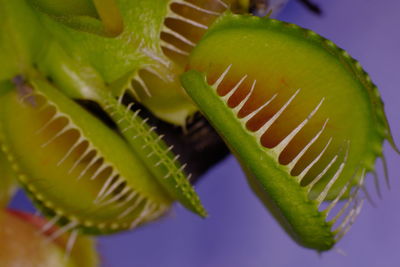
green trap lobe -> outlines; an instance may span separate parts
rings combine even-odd
[[[104,96],[104,106],[106,111],[111,115],[113,120],[117,123],[119,130],[130,145],[132,149],[143,164],[153,176],[156,183],[160,184],[172,198],[177,200],[187,208],[203,217],[207,217],[207,213],[203,207],[197,194],[194,190],[190,183],[190,176],[187,176],[184,170],[187,165],[179,163],[179,155],[175,155],[172,150],[173,146],[168,146],[163,140],[163,135],[158,135],[155,130],[156,127],[152,127],[147,124],[145,119],[140,117],[139,110],[132,112],[131,105],[127,107],[119,103],[114,97],[110,96]]]
[[[21,87],[1,97],[1,129],[3,149],[13,164],[21,182],[28,190],[36,201],[50,214],[64,217],[90,232],[105,233],[134,227],[133,222],[142,223],[155,217],[167,209],[172,200],[158,184],[153,182],[151,176],[121,138],[84,110],[43,81],[37,80],[33,83],[34,89],[27,86]],[[19,120],[13,119],[9,114],[15,114]]]
[[[358,189],[351,190],[363,183],[365,172],[372,170],[376,157],[381,156],[383,140],[389,136],[380,98],[376,88],[358,63],[345,52],[329,41],[308,30],[275,20],[226,14],[213,25],[191,53],[187,69],[192,70],[182,76],[182,81],[185,89],[219,132],[247,171],[250,183],[255,191],[276,216],[288,232],[302,245],[319,250],[329,249],[342,235],[349,221],[353,221],[363,202],[357,200]],[[340,200],[348,197],[348,204],[329,222],[327,218]],[[334,231],[330,228],[343,215],[344,221]],[[319,211],[323,202],[329,203],[324,211]],[[347,207],[350,211],[348,216],[343,214]]]
[[[218,88],[219,94],[224,95],[246,74],[247,86],[242,86],[228,101],[237,104],[249,90],[251,82],[256,81],[256,86],[254,92],[239,112],[239,117],[244,117],[254,111],[276,95],[269,105],[264,108],[246,123],[248,130],[255,132],[268,123],[297,90],[299,91],[295,98],[260,138],[261,144],[267,148],[275,148],[287,136],[323,101],[317,112],[286,147],[280,157],[280,163],[287,165],[328,121],[324,131],[293,169],[291,174],[298,175],[316,157],[331,138],[331,143],[321,161],[320,167],[316,166],[307,174],[306,180],[316,176],[336,154],[342,154],[350,141],[350,154],[343,177],[352,177],[356,165],[360,164],[371,170],[375,156],[380,156],[380,144],[384,137],[385,125],[375,112],[382,108],[370,99],[370,91],[376,90],[371,83],[365,88],[367,76],[357,76],[349,70],[353,60],[343,51],[340,57],[323,47],[330,42],[317,37],[295,27],[271,20],[251,18],[239,18],[227,16],[218,23],[205,37],[192,53],[189,68],[207,73],[208,83],[212,84],[230,64],[232,67]],[[318,192],[324,187],[335,170],[331,170],[319,185]],[[343,180],[335,186],[339,190],[347,180]],[[357,157],[363,155],[362,159]]]

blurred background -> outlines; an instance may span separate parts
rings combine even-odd
[[[98,246],[104,267],[244,267],[288,266],[327,267],[333,266],[396,267],[400,266],[400,158],[386,142],[385,151],[390,172],[391,190],[385,187],[381,160],[377,160],[377,171],[381,180],[383,199],[377,197],[371,175],[367,179],[367,185],[375,202],[376,208],[367,202],[352,229],[332,251],[321,254],[298,246],[287,236],[248,188],[244,175],[235,159],[231,156],[210,170],[199,182],[196,187],[210,215],[205,221],[176,205],[171,214],[162,220],[130,232],[99,238]],[[400,1],[396,0],[356,0],[314,1],[324,11],[319,17],[306,9],[299,2],[291,0],[277,17],[310,29],[332,40],[360,61],[380,90],[395,140],[400,142]],[[19,192],[11,207],[27,209],[29,205],[24,195]]]

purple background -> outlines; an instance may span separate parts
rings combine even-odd
[[[400,166],[400,157],[396,155],[389,145],[385,143],[385,152],[390,170],[392,189],[383,188],[383,200],[377,198],[369,175],[367,183],[377,204],[376,209],[367,202],[353,227],[337,246],[348,255],[343,257],[336,249],[318,256],[316,252],[298,246],[281,229],[248,188],[243,174],[235,159],[230,157],[210,171],[196,187],[211,216],[204,221],[177,205],[169,217],[131,232],[100,238],[99,246],[104,267],[182,267],[220,267],[311,266],[348,266],[381,267],[400,266]],[[400,94],[398,90],[400,82],[400,1],[396,0],[345,0],[325,1],[314,1],[319,3],[325,12],[323,17],[314,16],[295,1],[290,2],[280,15],[280,19],[298,24],[314,31],[332,40],[345,49],[363,65],[380,89],[394,137],[400,143]],[[377,169],[383,184],[382,165],[378,159]],[[22,206],[23,198],[20,194],[13,206]]]

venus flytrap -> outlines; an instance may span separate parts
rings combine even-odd
[[[20,182],[43,212],[52,219],[47,226],[62,225],[56,236],[69,230],[98,235],[129,229],[158,218],[168,211],[173,201],[177,200],[188,209],[204,217],[206,213],[189,181],[179,157],[135,107],[132,97],[158,118],[179,126],[184,126],[188,118],[200,109],[215,127],[238,158],[249,179],[249,184],[286,230],[299,244],[319,251],[328,250],[346,233],[358,214],[363,202],[359,195],[366,173],[372,171],[375,159],[382,156],[382,142],[386,139],[392,141],[377,89],[358,63],[334,44],[311,31],[271,19],[264,19],[230,13],[246,13],[253,2],[245,0],[110,0],[100,1],[0,0],[0,16],[5,21],[0,26],[0,57],[11,64],[0,67],[0,144],[5,158]],[[95,103],[109,118],[107,124],[77,103],[78,99]]]
[[[182,82],[188,93],[221,135],[237,157],[247,174],[251,187],[290,235],[301,245],[321,251],[330,249],[347,231],[360,211],[363,201],[359,195],[366,173],[374,170],[374,162],[377,157],[382,157],[382,142],[386,139],[393,142],[377,89],[358,62],[331,42],[308,30],[302,29],[297,26],[266,18],[245,17],[226,14],[213,25],[191,54],[188,66],[189,71],[182,76]]]
[[[69,230],[77,228],[90,233],[107,233],[132,228],[165,212],[168,208],[172,200],[158,184],[154,182],[148,171],[123,140],[94,117],[79,106],[64,96],[45,81],[38,78],[28,83],[21,84],[1,97],[1,136],[2,150],[8,157],[20,181],[46,215],[56,218],[56,222],[63,224]],[[101,205],[98,200],[109,201],[108,205]],[[17,116],[18,120],[13,119],[9,114]],[[19,133],[14,134],[18,129]]]

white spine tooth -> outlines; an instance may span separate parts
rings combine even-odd
[[[130,202],[138,193],[136,191],[132,191],[127,197],[126,199],[119,203],[114,206],[117,208],[118,208]]]
[[[146,48],[142,48],[142,50],[141,51],[147,56],[153,60],[159,63],[165,67],[169,69],[171,62],[162,57],[157,54],[158,53],[152,50],[153,49]]]
[[[163,158],[162,158],[156,163],[155,163],[154,167],[158,167],[159,166],[163,163],[164,163],[165,159]]]
[[[61,216],[59,215],[55,215],[52,219],[47,222],[40,230],[40,233],[43,234],[50,230],[51,228],[57,224],[57,223],[61,218]]]
[[[157,204],[149,202],[151,203],[144,209],[144,214],[143,212],[142,219],[143,219],[150,216],[153,212],[157,210]]]
[[[165,136],[164,134],[160,134],[160,136],[159,134],[156,140],[156,142],[160,142]]]
[[[195,27],[207,30],[208,28],[207,26],[202,24],[198,22],[183,16],[179,14],[172,11],[172,13],[166,18],[170,18],[179,20],[191,25],[195,26]]]
[[[138,114],[142,111],[139,109],[135,111],[132,115],[131,120],[131,124],[138,116]]]
[[[76,241],[78,234],[78,230],[73,230],[68,238],[68,240],[66,246],[64,257],[64,262],[67,262],[69,259],[71,255],[72,250]]]
[[[232,64],[230,64],[224,71],[216,81],[215,83],[211,85],[213,88],[217,90],[220,85],[227,75],[230,70],[232,66]]]
[[[321,204],[328,194],[330,189],[331,189],[340,176],[347,162],[350,144],[350,141],[347,142],[347,147],[344,158],[338,169],[332,178],[327,184],[324,189],[317,198],[316,201],[320,204]]]
[[[246,97],[242,100],[241,101],[237,106],[233,108],[233,111],[236,113],[234,114],[238,114],[239,112],[248,101],[250,97],[253,93],[256,85],[256,80],[254,80],[251,87],[249,92],[247,93]]]
[[[133,229],[142,221],[143,217],[144,212],[145,214],[145,209],[143,209],[138,217],[131,223],[130,228],[131,229]],[[147,202],[145,208],[147,209]]]
[[[359,188],[361,187],[357,187],[354,191],[355,192],[351,193],[350,197],[340,210],[338,212],[335,216],[335,217],[329,222],[333,224],[332,225],[336,223],[339,218],[344,214],[347,209],[353,202],[358,196]]]
[[[139,101],[141,101],[141,99],[138,94],[136,89],[134,87],[132,82],[131,82],[126,89],[125,92],[130,92],[134,97],[136,99]],[[133,80],[136,80],[138,82],[134,77]]]
[[[180,156],[178,153],[173,159],[172,161],[175,162],[177,162],[180,157]]]
[[[294,99],[300,91],[300,89],[298,89],[289,99],[279,110],[279,111],[272,116],[261,128],[254,133],[257,138],[260,139],[261,137],[270,127],[279,117],[286,109],[289,105]]]
[[[74,163],[70,169],[69,168],[68,174],[71,174],[74,169],[81,163],[84,158],[88,156],[91,152],[95,152],[95,150],[89,145],[76,161]]]
[[[149,119],[148,117],[146,118],[144,118],[141,123],[143,125],[145,125]]]
[[[132,102],[128,105],[127,106],[125,110],[125,116],[127,116],[131,110],[132,108],[135,104],[136,103]]]
[[[164,213],[167,208],[166,207],[162,205],[158,205],[154,204],[154,208],[151,212],[151,214],[148,214],[147,218],[149,219],[147,220],[152,220],[157,218],[163,213]]]
[[[326,215],[326,217],[328,217],[331,211],[336,205],[338,202],[342,197],[347,190],[348,190],[351,183],[351,180],[349,180],[346,184],[341,190],[335,199],[329,205],[324,211]]]
[[[344,229],[347,225],[348,227],[349,222],[356,212],[356,207],[358,206],[354,206],[347,215],[344,219],[342,223],[342,224],[335,230],[339,232],[338,233],[336,236],[336,240],[340,240],[343,236],[343,227]]]
[[[322,98],[322,99],[313,111],[308,115],[306,119],[302,122],[285,138],[273,149],[278,155],[280,154],[293,139],[299,132],[300,130],[304,128],[304,127],[309,121],[316,113],[319,109],[324,101],[325,98]]]
[[[122,133],[124,133],[129,130],[135,127],[134,125],[130,125],[121,130]]]
[[[49,236],[48,241],[51,242],[58,238],[78,225],[78,222],[76,221],[72,221],[70,222],[59,229],[53,233]]]
[[[187,163],[184,163],[179,169],[178,173],[182,172],[187,166]]]
[[[196,45],[195,43],[191,41],[181,34],[175,31],[167,26],[163,29],[164,32],[169,34],[173,36],[181,41],[186,44],[190,46],[195,47]]]
[[[124,179],[120,178],[115,182],[114,182],[103,196],[102,199],[106,198],[108,196],[115,190],[123,183],[124,183]]]
[[[103,106],[105,111],[108,112],[113,111],[114,109],[114,103],[112,103],[108,101],[107,101],[105,105]]]
[[[229,98],[237,91],[243,82],[247,77],[248,76],[246,73],[246,75],[242,77],[238,83],[229,91],[226,95],[221,97],[225,102],[228,102]]]
[[[332,139],[332,136],[328,141],[324,148],[322,150],[312,162],[304,169],[303,170],[297,177],[298,181],[300,182],[308,172],[319,160],[323,155],[331,143]]]
[[[113,117],[118,113],[118,110],[116,109],[112,109],[109,113],[110,116]]]
[[[161,74],[156,70],[151,67],[147,67],[143,69],[145,70],[157,77],[161,80],[167,82],[168,82],[168,81],[167,77]]]
[[[52,123],[63,116],[62,114],[56,112],[56,113],[51,116],[51,118],[49,118],[47,122],[43,123],[45,124],[39,128],[39,129],[34,133],[38,135],[39,134],[42,132]],[[47,106],[51,107],[53,106],[49,105]]]
[[[68,131],[72,129],[73,129],[69,124],[69,123],[66,125],[61,129],[53,136],[47,141],[41,145],[41,148],[44,148],[54,141],[59,137]]]
[[[351,185],[356,176],[356,175],[352,175],[354,176],[350,179],[349,180],[336,197],[324,211],[325,211],[326,215],[326,217],[328,217],[331,211],[336,205],[338,202],[343,196],[347,191]],[[360,176],[362,181],[365,176],[365,169],[363,169]],[[358,172],[358,168],[356,172],[355,174]]]
[[[123,190],[112,198],[108,200],[107,201],[102,203],[101,206],[103,206],[111,204],[119,200],[120,199],[130,191],[130,189],[127,185]]]
[[[155,204],[150,203],[152,202],[147,201],[142,210],[139,216],[131,223],[130,228],[132,229],[134,228],[143,221],[144,218],[155,209]]]
[[[170,145],[165,152],[165,154],[168,154],[171,150],[172,152],[172,150],[174,147],[174,145]]]
[[[77,180],[81,179],[87,172],[90,168],[91,167],[99,160],[102,158],[96,153],[95,157],[94,155],[93,157],[83,170],[82,170],[77,178]]]
[[[151,95],[150,91],[148,87],[141,77],[139,75],[134,78],[134,80],[138,82],[141,86],[145,92],[150,98],[151,96]]]
[[[164,175],[164,177],[162,178],[166,179],[172,176],[173,172],[172,171],[168,171],[168,173]]]
[[[118,219],[121,219],[125,217],[130,213],[136,208],[135,206],[131,206],[129,207],[121,213],[118,217]]]
[[[151,143],[144,143],[146,144],[142,145],[141,149],[143,150],[151,145]]]
[[[328,121],[329,121],[329,117],[328,119],[326,119],[321,129],[311,140],[297,155],[287,166],[291,171],[301,158],[315,142],[320,136],[323,132],[324,131]]]
[[[267,106],[276,98],[278,94],[276,92],[270,99],[258,108],[244,117],[239,119],[244,123],[246,123],[262,110]]]
[[[115,122],[117,123],[115,124],[119,125],[126,120],[125,119],[123,116],[122,118],[121,118]]]
[[[181,2],[176,2],[180,5],[183,5],[204,13],[206,14],[218,16],[222,14],[220,13],[203,8],[193,4],[189,2],[183,1]]]
[[[124,99],[124,94],[122,93],[118,98],[118,104],[122,105],[123,97]],[[111,93],[110,95],[112,97],[113,97]]]
[[[163,40],[161,40],[160,44],[161,46],[166,48],[177,53],[185,56],[189,56],[189,52],[183,50],[174,45]]]
[[[108,176],[108,177],[106,181],[103,185],[101,189],[97,195],[94,201],[94,203],[99,203],[102,199],[103,195],[109,187],[111,183],[117,175],[113,172]]]
[[[138,207],[142,201],[146,201],[146,200],[143,196],[139,195],[138,195],[134,203],[128,208],[118,216],[118,219],[124,218],[126,216]]]
[[[156,152],[154,150],[150,152],[146,157],[147,158],[149,158],[156,154]]]
[[[217,2],[225,8],[228,9],[229,7],[224,1],[220,0],[216,0],[216,2]]]
[[[308,185],[307,186],[307,192],[309,193],[315,184],[319,182],[328,171],[334,163],[335,163],[339,156],[336,154],[328,164],[322,171],[321,173],[317,175],[317,177],[313,179],[311,183]]]
[[[71,154],[78,146],[82,144],[85,140],[81,135],[76,142],[75,140],[75,142],[69,149],[65,154],[60,160],[57,164],[57,166],[60,166]]]
[[[358,204],[354,207],[350,213],[344,221],[345,223],[339,227],[339,233],[336,237],[336,239],[337,241],[341,239],[349,230],[354,223],[356,218],[357,218],[360,213],[363,206],[364,200],[365,199],[361,199],[359,204]],[[346,227],[343,226],[347,225],[346,226]]]
[[[90,178],[90,180],[95,180],[101,172],[105,170],[107,168],[111,167],[110,165],[106,164],[103,163],[92,175]]]

